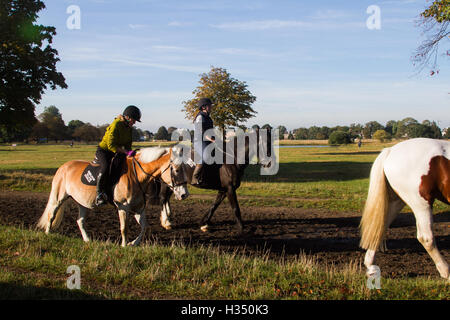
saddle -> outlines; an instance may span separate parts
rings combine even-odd
[[[203,164],[203,168],[201,174],[201,179],[203,182],[201,185],[195,186],[202,189],[215,189],[220,188],[221,184],[220,173],[220,167],[223,165],[214,163],[212,164]]]
[[[127,167],[124,165],[126,161],[126,155],[122,154],[116,154],[112,160],[110,164],[106,185],[107,185],[106,191],[109,199],[112,199],[112,192],[113,188],[118,182],[120,178],[123,174],[127,172]],[[96,186],[98,174],[100,170],[100,166],[96,157],[85,169],[81,175],[81,182],[86,185],[91,186]]]

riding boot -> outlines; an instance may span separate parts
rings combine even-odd
[[[191,183],[191,185],[202,185],[203,183],[203,164],[197,164],[193,173],[193,177]]]
[[[105,186],[107,178],[108,177],[104,174],[102,174],[100,173],[97,178],[97,184],[96,188],[97,192],[96,203],[97,206],[101,206],[107,204],[108,199],[107,195],[105,191]]]

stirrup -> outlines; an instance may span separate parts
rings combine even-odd
[[[101,206],[107,204],[107,195],[103,192],[98,194],[95,201],[97,206]]]
[[[205,184],[205,183],[204,179],[199,178],[201,179],[196,179],[193,181],[191,181],[191,185],[194,186],[204,186]]]

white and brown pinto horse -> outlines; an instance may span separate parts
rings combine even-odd
[[[138,246],[145,234],[147,225],[145,216],[146,198],[145,193],[150,182],[158,178],[165,182],[173,191],[177,199],[181,200],[189,195],[186,184],[187,180],[179,156],[180,149],[175,148],[145,148],[140,151],[132,158],[128,157],[124,163],[125,169],[117,184],[113,188],[113,202],[118,210],[122,240],[122,246],[127,246],[127,213],[133,213],[136,220],[141,225],[141,231],[137,238],[129,244]],[[96,187],[86,185],[81,182],[81,175],[90,162],[77,160],[64,163],[57,171],[53,179],[51,191],[46,208],[38,223],[38,227],[44,229],[46,233],[50,232],[51,227],[56,228],[60,225],[64,214],[64,209],[67,204],[66,200],[71,197],[79,205],[79,215],[77,222],[84,241],[90,241],[85,229],[84,222],[88,209],[95,208]]]
[[[375,160],[371,169],[368,195],[361,221],[361,239],[360,246],[367,250],[364,263],[368,270],[366,274],[371,275],[377,271],[374,265],[375,251],[385,249],[385,238],[386,230],[399,212],[407,204],[412,210],[416,219],[417,233],[417,238],[432,258],[441,277],[450,280],[448,264],[438,250],[435,241],[432,229],[433,216],[432,211],[433,202],[437,199],[447,204],[450,202],[450,141],[422,138],[418,138],[402,142],[390,148],[384,149]]]

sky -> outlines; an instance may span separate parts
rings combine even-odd
[[[192,92],[199,84],[200,74],[209,72],[212,66],[224,68],[235,78],[246,83],[249,91],[258,98],[252,107],[258,112],[245,125],[283,125],[290,130],[301,127],[346,125],[376,121],[384,125],[389,121],[412,117],[420,122],[424,120],[436,121],[441,128],[450,127],[450,58],[439,57],[440,73],[431,76],[428,68],[419,73],[410,60],[415,51],[425,38],[417,24],[419,15],[430,2],[426,0],[364,1],[239,0],[235,1],[196,0],[192,1],[146,0],[44,0],[46,8],[39,13],[39,24],[55,26],[57,32],[52,45],[60,53],[57,68],[65,76],[68,89],[47,90],[35,111],[38,116],[49,104],[58,107],[66,123],[76,119],[96,125],[108,124],[131,103],[141,108],[143,115],[138,128],[155,132],[161,125],[192,129],[192,121],[185,118],[182,102],[194,98]],[[450,48],[448,40],[443,46]],[[373,5],[380,11],[372,11]]]

